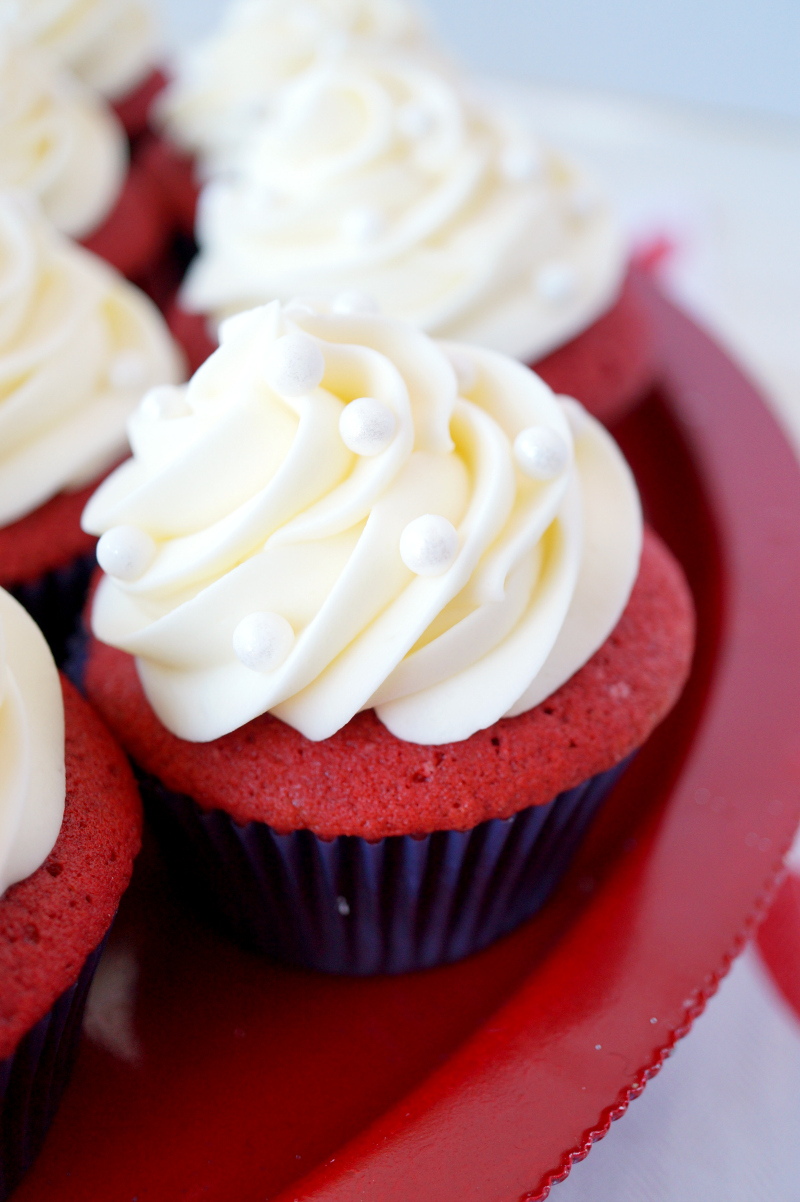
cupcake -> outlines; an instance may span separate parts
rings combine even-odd
[[[38,621],[59,653],[83,600],[93,558],[94,540],[80,529],[80,512],[99,479],[127,453],[125,422],[148,387],[180,379],[180,359],[162,319],[150,301],[92,254],[62,238],[21,199],[0,194],[0,403],[0,586],[12,590]]]
[[[5,0],[0,5],[0,15],[7,15],[20,39],[45,49],[52,59],[113,105],[129,136],[133,137],[145,130],[150,102],[164,84],[164,78],[157,69],[159,46],[157,23],[151,6],[141,0]]]
[[[160,257],[167,235],[160,193],[147,173],[129,164],[129,147],[122,125],[103,99],[52,61],[46,52],[24,42],[7,28],[0,31],[0,187],[33,197],[56,228],[87,246],[129,277],[142,273]]]
[[[84,512],[84,529],[100,536],[98,560],[105,573],[94,595],[84,681],[87,692],[140,771],[147,804],[177,863],[190,868],[206,894],[242,940],[287,959],[333,972],[399,971],[449,961],[484,946],[536,910],[554,886],[597,806],[629,756],[670,708],[687,674],[692,646],[692,607],[680,569],[652,534],[643,543],[639,500],[629,468],[606,430],[573,401],[561,402],[528,368],[491,350],[435,341],[408,323],[370,313],[343,313],[353,298],[325,313],[274,303],[223,322],[220,348],[185,386],[147,398],[128,423],[133,456],[103,483]]]
[[[60,680],[49,651],[35,624],[13,598],[0,589],[0,736],[4,771],[0,780],[0,1199],[8,1196],[38,1153],[64,1088],[77,1050],[84,1000],[106,936],[131,873],[141,834],[141,805],[126,758],[95,714],[66,681]]]
[[[196,230],[200,249],[180,293],[180,308],[214,321],[272,299],[331,298],[343,290],[373,297],[384,312],[409,320],[434,336],[477,343],[527,362],[606,421],[613,419],[640,395],[652,377],[653,361],[645,319],[626,280],[626,259],[622,236],[609,202],[579,168],[532,136],[517,115],[471,94],[462,83],[409,58],[350,55],[311,69],[280,92],[274,110],[239,156],[235,176],[210,182],[202,192]],[[171,318],[177,335],[182,333],[180,313]]]

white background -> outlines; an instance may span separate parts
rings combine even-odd
[[[429,0],[427,5],[446,41],[478,69],[513,78],[626,91],[644,95],[740,108],[800,118],[800,0]],[[208,30],[222,5],[221,0],[161,0],[167,34],[173,42],[181,35]]]

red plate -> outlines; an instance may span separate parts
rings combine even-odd
[[[60,1202],[266,1202],[512,1202],[542,1198],[639,1092],[701,1009],[764,909],[799,815],[800,771],[800,473],[782,435],[749,383],[697,327],[644,287],[660,331],[665,361],[664,387],[618,433],[639,477],[651,519],[684,562],[699,610],[700,648],[692,681],[678,709],[641,753],[596,822],[572,870],[545,911],[503,942],[459,965],[400,978],[361,980],[329,978],[272,966],[232,947],[193,921],[171,894],[152,850],[141,859],[135,883],[123,904],[106,970],[106,1022],[112,1020],[115,985],[124,1048],[125,982],[139,963],[134,1026],[142,1049],[138,1063],[127,1063],[85,1040],[71,1085],[44,1152],[18,1194],[18,1202],[58,1198]]]

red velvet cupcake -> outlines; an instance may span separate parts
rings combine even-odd
[[[152,303],[100,261],[53,232],[42,219],[15,200],[0,196],[0,246],[2,250],[2,298],[0,302],[0,373],[5,382],[0,407],[0,586],[13,590],[39,622],[58,654],[80,608],[93,562],[94,540],[80,529],[80,511],[99,480],[127,452],[126,418],[150,386],[180,379],[181,363],[161,318]]]
[[[0,726],[3,733],[4,771],[0,780],[0,1199],[8,1196],[37,1155],[66,1084],[77,1047],[85,996],[120,899],[129,881],[141,834],[141,806],[132,775],[122,752],[92,710],[66,681],[60,681],[47,647],[32,621],[9,595],[0,590],[0,627],[5,638]]]
[[[467,83],[421,58],[370,54],[350,46],[338,57],[314,66],[279,91],[268,114],[235,153],[227,175],[212,176],[201,193],[196,231],[199,249],[179,295],[179,308],[212,323],[263,302],[298,298],[311,305],[359,306],[369,297],[385,313],[409,320],[432,335],[486,346],[541,369],[543,377],[607,422],[616,419],[644,393],[655,375],[654,351],[645,310],[626,274],[626,255],[616,216],[598,187],[572,162],[531,135],[519,115],[473,94]],[[176,333],[188,332],[187,349],[195,365],[208,345],[202,326],[193,328],[176,309],[172,319]]]
[[[189,865],[241,939],[287,959],[330,971],[379,972],[424,967],[466,955],[508,931],[544,902],[621,767],[675,702],[689,669],[693,636],[692,604],[680,570],[653,534],[643,540],[639,501],[629,470],[609,434],[575,402],[559,403],[547,386],[521,364],[485,349],[433,341],[410,325],[371,314],[323,315],[274,303],[223,324],[221,349],[155,413],[138,413],[129,424],[134,458],[111,476],[87,505],[83,526],[101,536],[97,557],[106,574],[94,596],[85,688],[140,769],[152,814],[183,867]]]

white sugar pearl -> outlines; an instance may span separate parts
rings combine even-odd
[[[185,388],[169,385],[163,385],[152,389],[147,392],[140,404],[140,415],[147,420],[155,422],[189,416],[191,410],[185,398]]]
[[[517,464],[523,473],[533,479],[544,481],[554,479],[565,471],[569,463],[570,452],[568,444],[562,436],[545,426],[532,426],[521,431],[514,440],[513,453]]]
[[[443,516],[427,514],[420,517],[409,523],[402,532],[399,545],[400,555],[406,566],[417,575],[434,576],[444,573],[456,559],[459,548],[459,538],[455,527]]]
[[[341,315],[352,315],[375,314],[380,312],[380,307],[374,296],[367,292],[353,289],[345,291],[337,295],[332,302],[331,309],[333,313]]]
[[[298,397],[306,394],[321,384],[325,371],[325,360],[321,349],[317,342],[307,334],[298,332],[282,336],[270,347],[267,354],[266,373],[268,382],[279,394],[288,397]]]
[[[367,206],[359,206],[348,211],[345,215],[342,222],[342,233],[348,241],[360,244],[370,243],[379,237],[384,231],[386,227],[386,220],[383,214],[377,209]]]
[[[537,274],[535,278],[535,288],[541,298],[547,301],[557,303],[571,299],[577,291],[577,275],[575,270],[569,263],[553,262],[544,266]]]
[[[126,389],[137,389],[144,388],[148,382],[149,375],[147,358],[142,352],[135,350],[125,350],[116,355],[109,365],[109,380],[113,388]]]
[[[233,633],[233,649],[237,657],[245,667],[258,672],[267,672],[275,670],[284,662],[292,648],[295,638],[293,629],[285,618],[275,612],[255,612],[240,620]]]
[[[534,146],[522,146],[509,146],[502,153],[500,159],[500,169],[505,178],[511,182],[527,182],[539,176],[543,168],[542,156]]]
[[[429,133],[433,125],[433,115],[430,110],[423,105],[418,103],[411,102],[404,105],[398,110],[396,119],[398,131],[404,136],[413,140],[420,140]]]
[[[108,575],[125,582],[132,582],[140,578],[151,565],[155,557],[157,548],[153,539],[146,531],[131,525],[121,525],[112,528],[100,537],[97,547],[97,560],[100,566]]]
[[[567,396],[558,396],[557,399],[568,422],[574,440],[578,440],[588,428],[589,422],[589,417],[585,408],[574,398]]]
[[[460,395],[466,396],[476,386],[478,375],[477,369],[473,361],[464,351],[449,351],[448,356],[456,375]]]
[[[339,432],[346,447],[354,453],[361,456],[375,456],[387,448],[395,436],[397,424],[395,414],[385,403],[375,398],[363,397],[352,401],[343,408],[339,422]]]

